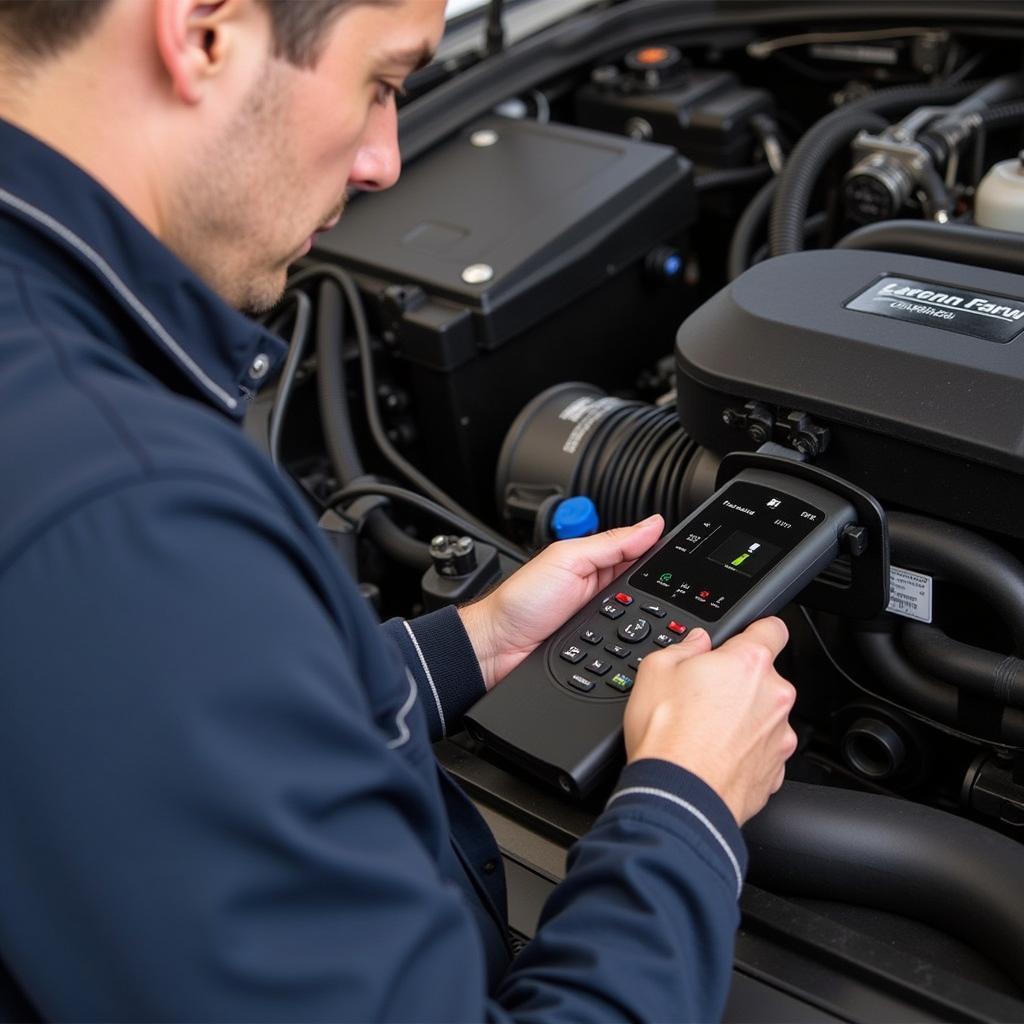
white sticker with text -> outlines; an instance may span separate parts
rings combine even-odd
[[[890,601],[886,611],[927,623],[932,622],[932,602],[933,578],[923,574],[891,565],[890,570]]]

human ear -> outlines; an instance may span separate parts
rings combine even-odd
[[[174,94],[186,104],[196,104],[201,100],[205,85],[222,70],[231,48],[230,43],[246,0],[154,0],[155,38],[160,60]]]

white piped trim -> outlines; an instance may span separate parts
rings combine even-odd
[[[642,794],[656,796],[667,800],[683,808],[701,822],[725,852],[733,868],[737,881],[737,899],[741,893],[743,882],[742,874],[738,860],[733,851],[721,833],[707,817],[703,812],[687,801],[680,797],[667,791],[651,787],[628,787],[614,793],[608,801],[607,806],[620,797],[632,794]]]
[[[103,276],[119,295],[143,320],[169,352],[199,385],[233,411],[238,405],[238,401],[212,380],[168,332],[154,315],[128,287],[104,259],[83,240],[54,218],[0,187],[0,201],[22,212],[53,232],[84,256]]]
[[[406,722],[407,716],[416,702],[418,690],[413,673],[407,667],[406,671],[410,686],[410,693],[405,703],[397,714],[395,720],[399,735],[387,743],[388,749],[394,749],[403,745],[409,740],[411,734]]]
[[[434,699],[441,726],[442,736],[446,736],[446,724],[439,695],[433,680],[431,672],[417,639],[409,623],[405,620],[403,624],[413,644],[423,669]]]

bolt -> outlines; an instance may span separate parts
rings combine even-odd
[[[470,135],[470,142],[474,147],[481,148],[486,148],[495,145],[499,140],[499,136],[496,130],[490,129],[482,129],[474,132]]]
[[[270,367],[270,360],[266,354],[260,353],[254,358],[249,370],[249,376],[255,380],[260,380],[266,375]]]
[[[654,134],[653,128],[647,120],[641,117],[632,117],[627,120],[624,126],[625,135],[637,141],[646,141],[651,139]]]
[[[463,281],[468,284],[482,284],[486,283],[492,279],[494,275],[494,270],[489,264],[482,263],[468,265],[462,272],[461,276]]]

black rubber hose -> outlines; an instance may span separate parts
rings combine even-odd
[[[317,372],[317,393],[325,444],[334,473],[343,486],[364,475],[351,423],[344,370],[342,343],[344,335],[344,301],[340,287],[333,280],[325,279],[319,287],[316,332]],[[405,533],[381,510],[376,510],[367,517],[365,528],[370,538],[392,559],[420,570],[428,569],[432,563],[428,546]]]
[[[940,142],[942,155],[947,155],[986,122],[986,118],[997,105],[1006,105],[1006,101],[1019,100],[1024,92],[1024,73],[1013,73],[996,78],[977,89],[947,112],[936,119],[921,136],[923,142],[925,137]]]
[[[962,689],[976,693],[1001,705],[1024,709],[1024,661],[1016,657],[1003,655],[954,640],[937,627],[922,623],[908,622],[902,627],[901,642],[910,660],[919,668]]]
[[[296,307],[287,357],[276,390],[268,422],[268,447],[271,458],[275,465],[280,465],[280,445],[283,428],[299,366],[304,356],[312,313],[312,302],[306,294],[300,291],[291,294]]]
[[[1024,973],[1024,848],[1018,842],[978,824],[929,807],[894,798],[834,788],[787,782],[761,813],[748,822],[744,831],[750,855],[749,877],[753,883],[781,894],[835,900],[876,908],[921,921],[960,939],[983,954],[1019,983]]]
[[[888,126],[888,122],[878,115],[868,111],[852,111],[835,120],[824,119],[803,137],[794,149],[779,180],[772,204],[769,235],[770,253],[774,256],[803,250],[804,241],[803,227],[816,183],[829,161],[862,131],[881,132]]]
[[[983,596],[995,613],[1010,628],[1018,654],[1024,643],[1024,566],[996,544],[958,526],[906,513],[892,512],[887,516],[894,563],[930,572]],[[884,693],[903,706],[937,722],[965,732],[969,730],[961,720],[961,691],[944,666],[929,657],[928,665],[943,671],[928,672],[909,660],[897,640],[896,632],[907,629],[890,618],[857,628],[853,639],[864,662],[884,686]],[[989,734],[979,737],[986,741],[1024,747],[1024,712],[1018,708],[994,705]],[[980,727],[975,723],[968,728],[977,735]]]
[[[1024,100],[1017,100],[999,104],[974,113],[970,118],[961,118],[952,123],[946,123],[944,128],[933,126],[926,128],[918,134],[917,140],[931,152],[935,160],[940,163],[972,137],[1019,123],[1024,120]]]
[[[804,240],[815,240],[828,225],[829,217],[828,211],[822,210],[808,216],[804,225]],[[754,252],[750,258],[750,267],[768,258],[768,242],[764,241]]]
[[[339,267],[325,263],[308,267],[297,273],[290,282],[293,287],[312,279],[330,279],[339,285],[348,304],[348,310],[352,317],[355,338],[359,349],[366,417],[371,435],[381,454],[394,469],[434,501],[473,525],[476,535],[500,549],[510,543],[481,520],[465,509],[443,490],[429,479],[398,451],[387,436],[378,405],[372,347],[364,308],[356,284],[350,275]]]
[[[736,223],[729,248],[727,266],[727,274],[730,281],[735,279],[750,266],[754,240],[766,219],[775,194],[777,182],[773,177],[757,191],[743,211]]]
[[[980,113],[978,130],[994,130],[1020,123],[1024,120],[1024,100],[1019,99],[1012,102],[998,105]]]
[[[951,111],[943,116],[951,121],[962,118],[971,113],[980,112],[996,104],[1019,98],[1024,94],[1024,72],[1015,72],[995,78],[975,89],[963,100],[957,103]]]
[[[969,729],[960,722],[960,691],[954,686],[921,672],[907,660],[899,646],[894,631],[894,623],[883,626],[858,626],[853,635],[855,645],[862,659],[878,682],[878,695],[891,700],[898,705],[980,741],[1024,748],[1024,712],[1010,708],[1002,709],[997,722],[985,735],[978,735],[980,731],[975,725]]]
[[[882,90],[850,103],[820,119],[804,134],[791,154],[779,179],[779,190],[772,208],[770,235],[770,253],[776,255],[799,251],[802,247],[802,231],[812,193],[821,170],[837,149],[861,130],[880,131],[889,125],[862,116],[872,114],[878,117],[892,117],[922,104],[940,104],[956,102],[978,92],[978,83],[959,83],[951,86],[917,85],[903,86]],[[863,126],[846,132],[836,126],[859,122]]]
[[[520,565],[525,563],[526,557],[515,545],[507,541],[495,545],[490,538],[480,537],[475,525],[463,519],[443,506],[410,489],[368,479],[354,481],[328,497],[327,504],[333,506],[356,497],[367,496],[379,496],[400,501],[438,518],[441,522],[459,531],[496,548],[499,552]]]
[[[934,258],[1014,273],[1024,273],[1024,247],[1019,233],[969,225],[948,223],[943,225],[917,220],[894,220],[864,226],[852,232],[837,243],[836,248],[881,251]]]
[[[986,602],[1012,632],[1016,653],[1024,653],[1024,565],[998,545],[964,528],[929,518],[906,513],[892,512],[888,517],[892,557],[896,564],[918,568],[953,582],[984,598]]]
[[[334,471],[342,485],[364,474],[365,470],[358,453],[350,416],[342,350],[342,341],[344,337],[344,303],[342,294],[336,282],[324,280],[318,290],[316,332],[317,376],[317,394],[326,447]]]

